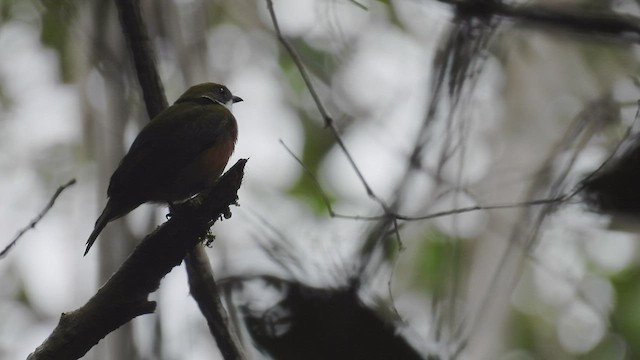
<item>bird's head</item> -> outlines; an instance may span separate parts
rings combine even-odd
[[[176,102],[177,103],[185,102],[208,103],[220,104],[227,107],[231,112],[232,104],[238,102],[243,101],[243,99],[237,96],[234,96],[226,86],[214,83],[204,83],[195,85],[188,89]]]

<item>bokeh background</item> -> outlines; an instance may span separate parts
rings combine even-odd
[[[601,166],[634,123],[638,93],[639,48],[628,39],[573,32],[566,29],[510,19],[460,19],[446,2],[419,0],[274,0],[283,35],[295,46],[324,105],[331,114],[347,152],[326,126],[295,64],[279,44],[264,0],[212,1],[208,0],[141,1],[168,100],[172,102],[190,85],[207,81],[221,82],[246,101],[233,106],[241,133],[233,159],[249,158],[238,208],[233,208],[233,217],[214,226],[216,241],[208,251],[219,282],[270,276],[324,289],[345,286],[364,257],[368,243],[381,247],[374,271],[368,268],[360,297],[365,304],[385,304],[401,334],[423,355],[441,358],[521,360],[536,359],[634,359],[640,357],[640,285],[637,230],[632,221],[591,211],[577,196],[562,204],[508,206],[570,193],[584,176]],[[103,1],[1,0],[0,15],[0,246],[34,218],[59,186],[74,177],[78,183],[64,191],[51,210],[0,263],[0,359],[23,359],[50,334],[61,313],[82,306],[145,234],[163,221],[167,209],[146,205],[108,227],[94,251],[82,258],[85,241],[104,202],[109,176],[147,118],[114,5]],[[164,280],[154,297],[159,303],[157,314],[143,316],[100,342],[86,359],[209,359],[221,357],[189,292],[183,267],[177,267]],[[337,213],[358,216],[383,215],[385,203],[409,218],[472,206],[508,205],[500,209],[483,209],[427,219],[398,219],[384,235],[375,232],[381,221],[330,217],[325,197]],[[559,6],[601,14],[640,16],[639,1],[568,0],[560,1],[515,2]],[[229,295],[227,305],[253,301],[266,308],[281,296],[271,286],[251,283],[258,300]],[[252,359],[267,358],[265,354],[249,349]],[[243,342],[250,349],[253,344],[244,333]]]

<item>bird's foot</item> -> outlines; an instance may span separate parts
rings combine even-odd
[[[189,206],[194,207],[198,207],[202,204],[204,200],[204,196],[200,195],[202,194],[197,194],[192,197],[187,201]]]

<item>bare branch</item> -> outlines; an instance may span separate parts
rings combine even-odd
[[[337,128],[335,126],[333,118],[329,115],[324,105],[318,95],[314,87],[303,63],[300,57],[295,49],[283,35],[280,29],[276,14],[275,13],[272,0],[266,0],[268,9],[277,37],[295,64],[324,121],[325,127],[329,128],[336,142],[343,152],[352,168],[360,180],[365,189],[368,196],[382,206],[385,211],[389,207],[376,195],[364,177],[344,143]]]
[[[53,206],[55,202],[64,190],[76,183],[76,179],[72,179],[65,184],[60,186],[53,195],[50,199],[46,206],[41,211],[27,226],[23,228],[17,233],[13,239],[0,253],[0,259],[4,258],[8,253],[16,244],[19,239],[28,231],[34,228]]]
[[[207,322],[210,331],[216,340],[221,353],[225,359],[241,360],[247,358],[243,352],[235,333],[229,330],[231,324],[228,320],[225,310],[220,299],[220,296],[207,255],[203,247],[196,246],[188,254],[185,260],[191,294],[196,301]]]

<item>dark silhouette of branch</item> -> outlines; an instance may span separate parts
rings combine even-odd
[[[637,170],[637,161],[640,156],[640,144],[638,132],[638,125],[640,121],[640,101],[638,101],[636,111],[632,125],[628,127],[626,133],[605,161],[594,171],[581,180],[578,186],[579,190],[583,192],[583,196],[586,202],[592,209],[605,213],[637,217],[640,212],[640,198],[637,194],[636,187],[640,174]]]
[[[229,206],[236,203],[238,190],[241,184],[246,159],[241,159],[226,173],[220,179],[210,192],[203,195],[200,204],[187,203],[175,208],[171,218],[143,240],[134,251],[108,281],[84,306],[72,312],[62,314],[58,325],[47,339],[27,358],[31,360],[42,359],[76,359],[81,357],[104,337],[109,333],[137,316],[154,312],[156,303],[148,300],[148,295],[159,287],[160,281],[172,268],[178,265],[206,234],[211,225],[218,219],[229,212]]]
[[[225,310],[220,299],[220,294],[217,287],[210,264],[209,260],[203,247],[195,246],[188,254],[185,260],[191,294],[197,303],[200,309],[207,321],[208,326],[218,345],[220,351],[223,355],[225,359],[243,359],[246,357],[243,352],[235,333],[230,330],[231,323],[229,321]]]
[[[467,16],[483,17],[494,16],[499,16],[522,22],[529,22],[533,24],[551,26],[567,30],[596,35],[613,36],[619,39],[626,39],[636,43],[640,41],[640,18],[632,16],[613,13],[606,14],[589,12],[575,7],[535,5],[522,5],[506,4],[501,1],[453,0],[436,0],[439,2],[449,4],[455,7],[458,13]]]
[[[0,253],[0,259],[6,256],[10,250],[14,247],[19,239],[28,231],[34,228],[53,206],[55,202],[64,190],[76,183],[76,179],[72,179],[65,184],[60,186],[53,195],[50,199],[46,206],[41,211],[28,225],[20,230],[15,236],[12,240]]]
[[[139,2],[139,0],[115,0],[122,28],[128,44],[133,60],[149,118],[152,119],[163,110],[168,107],[168,103],[164,94],[163,87],[157,70],[146,27],[142,18]]]

